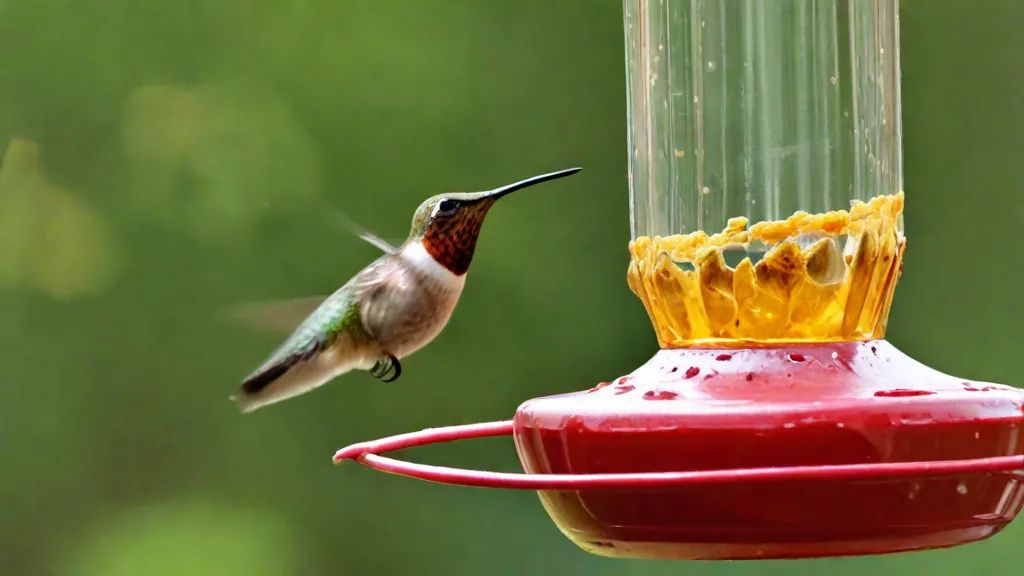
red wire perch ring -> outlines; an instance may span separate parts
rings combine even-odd
[[[601,488],[646,488],[723,483],[796,481],[860,480],[915,476],[943,476],[973,473],[1024,471],[1024,455],[958,460],[753,468],[674,472],[584,474],[538,474],[479,471],[411,463],[382,456],[378,453],[455,440],[512,435],[512,420],[429,429],[355,444],[337,451],[333,459],[336,464],[346,460],[354,460],[370,468],[388,473],[440,483],[479,487],[534,490],[575,490]]]

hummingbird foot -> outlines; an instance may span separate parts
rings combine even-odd
[[[397,357],[388,353],[385,357],[377,362],[370,371],[371,375],[385,382],[392,382],[398,379],[402,372],[401,365]]]

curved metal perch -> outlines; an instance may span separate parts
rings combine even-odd
[[[673,486],[751,482],[861,480],[915,476],[946,476],[971,473],[1019,472],[1024,477],[1024,455],[958,460],[751,468],[719,470],[669,472],[588,474],[539,474],[480,471],[411,463],[382,456],[378,453],[455,440],[512,435],[513,421],[494,422],[429,429],[351,445],[338,451],[334,456],[334,463],[354,460],[370,468],[388,473],[440,483],[480,487],[533,490],[574,490],[604,488],[661,488]]]

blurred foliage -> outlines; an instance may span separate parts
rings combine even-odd
[[[0,164],[0,286],[33,286],[54,297],[66,298],[107,287],[110,279],[114,248],[104,221],[85,201],[48,181],[40,166],[39,150],[37,144],[18,138],[12,138]]]
[[[0,267],[0,355],[5,372],[0,401],[0,572],[7,574],[581,574],[585,575],[895,573],[990,574],[1024,563],[1020,522],[989,541],[946,551],[873,558],[735,564],[618,562],[586,555],[562,538],[530,493],[459,489],[388,477],[354,466],[332,467],[328,457],[345,443],[419,428],[508,417],[528,397],[579,389],[629,371],[650,356],[656,345],[642,308],[625,286],[627,217],[621,5],[617,0],[297,1],[277,4],[220,0],[0,0]],[[889,328],[892,341],[922,361],[965,377],[1020,384],[1017,354],[1024,268],[1016,230],[1024,215],[1020,1],[904,0],[902,18],[908,258]],[[586,167],[578,176],[503,202],[489,218],[463,300],[443,336],[406,362],[403,379],[389,386],[357,373],[302,398],[242,418],[226,397],[277,342],[276,336],[250,333],[220,319],[220,312],[240,302],[328,293],[375,255],[337,223],[340,210],[386,237],[404,237],[412,210],[426,196],[451,189],[483,189],[570,164]],[[418,451],[423,460],[500,469],[518,468],[512,443],[496,441]]]
[[[67,555],[59,573],[71,575],[138,576],[175,576],[183,574],[244,574],[255,576],[301,573],[293,532],[281,521],[271,515],[224,509],[216,505],[188,502],[172,501],[138,506],[120,514],[113,514],[106,529],[83,537],[78,549]]]

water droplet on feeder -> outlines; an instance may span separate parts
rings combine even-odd
[[[918,482],[913,482],[910,488],[908,495],[908,499],[915,499],[921,488],[921,484]]]
[[[675,399],[678,395],[678,393],[670,391],[658,390],[652,390],[644,393],[643,398],[646,400],[670,400]]]
[[[964,495],[968,493],[968,489],[966,484],[962,482],[961,482],[957,484],[956,490],[958,494]]]
[[[795,423],[791,422],[787,422],[783,424],[783,428],[787,429],[791,429],[796,427]]]

